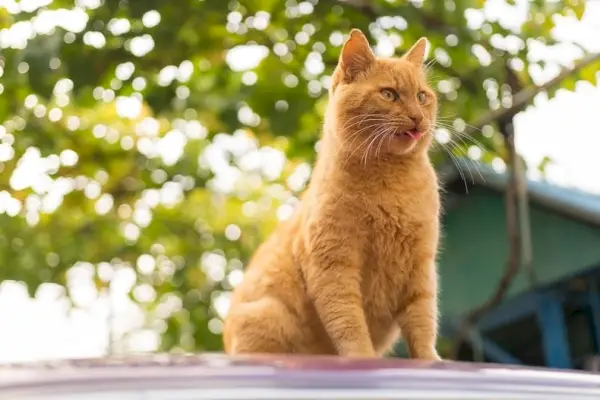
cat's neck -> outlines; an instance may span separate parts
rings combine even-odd
[[[313,181],[325,183],[333,181],[346,183],[350,186],[360,185],[360,187],[386,185],[392,185],[398,182],[424,179],[430,176],[433,171],[429,157],[426,152],[416,152],[401,156],[395,155],[384,155],[376,156],[372,154],[365,158],[360,154],[353,154],[349,151],[341,148],[341,143],[336,139],[336,135],[326,133],[323,138],[313,174]]]

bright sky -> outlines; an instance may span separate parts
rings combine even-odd
[[[66,314],[67,306],[62,289],[54,285],[43,285],[34,299],[30,299],[22,285],[12,282],[5,282],[0,285],[0,362],[27,361],[53,358],[99,356],[106,354],[109,339],[108,328],[111,321],[116,337],[131,331],[137,331],[125,340],[124,349],[131,351],[146,351],[156,348],[158,337],[156,332],[145,330],[138,331],[143,322],[141,310],[126,297],[131,287],[133,270],[125,268],[117,271],[105,265],[106,275],[117,274],[110,302],[106,293],[97,293],[89,284],[90,265],[81,262],[69,275],[69,284],[74,290],[75,303],[83,308]],[[584,83],[578,85],[575,92],[560,92],[552,101],[541,95],[536,98],[535,105],[516,118],[517,145],[521,153],[533,166],[545,156],[550,156],[555,162],[549,169],[548,179],[560,185],[574,186],[600,195],[600,156],[600,87]],[[579,43],[589,51],[600,51],[600,1],[589,1],[584,19],[579,23],[563,17],[558,21],[555,36]],[[520,1],[519,12],[508,12],[503,0],[489,0],[485,10],[486,17],[498,17],[509,26],[518,26],[525,17],[524,0]],[[71,24],[71,31],[83,30],[83,25],[77,23],[86,17],[84,13],[79,19],[74,15],[41,19],[48,26],[58,23]],[[255,148],[252,156],[245,160],[252,165],[267,156],[279,170],[284,162],[279,155]],[[549,55],[559,64],[567,65],[579,54],[570,47]],[[142,54],[151,50],[154,44],[151,37],[144,36],[137,42],[131,52]],[[178,75],[185,74],[183,62],[179,68],[165,68],[159,79],[170,82]],[[222,179],[215,183],[220,190],[225,190],[234,173],[223,170]],[[538,83],[552,78],[558,71],[558,67],[537,74]],[[119,19],[110,28],[116,32],[129,30],[128,21]],[[153,26],[161,22],[158,12],[144,17],[146,26]],[[168,140],[180,149],[186,141],[175,132]],[[92,46],[102,46],[103,37],[88,35],[85,40]],[[218,148],[204,160],[211,165],[220,163]],[[66,153],[59,158],[63,164],[76,162],[76,154]],[[135,99],[123,100],[123,111],[136,109]],[[152,296],[151,288],[136,288],[139,298]],[[138,270],[154,268],[147,259],[140,259],[137,266]],[[230,138],[223,136],[218,140],[221,147],[234,146]],[[476,26],[480,23],[481,15],[469,15],[469,25]],[[228,302],[224,299],[216,304],[220,313],[226,312]],[[258,119],[248,108],[239,118]],[[0,0],[0,5],[14,8],[16,3],[11,0]],[[119,74],[130,75],[133,67],[125,64]],[[44,0],[22,0],[21,7],[37,3]],[[92,8],[98,4],[96,0],[78,1]],[[260,59],[265,49],[257,48],[253,53]],[[230,58],[248,61],[247,53]],[[211,272],[210,261],[218,264],[220,260],[207,260],[207,273]],[[241,60],[237,65],[240,70],[246,69]],[[548,57],[541,51],[532,56]],[[148,121],[144,129],[150,129],[153,121]],[[177,308],[177,300],[173,298],[172,308]],[[386,52],[385,42],[378,50]],[[200,127],[192,127],[197,136]],[[238,275],[228,279],[239,281]],[[321,68],[315,61],[315,71]],[[20,36],[16,34],[11,40],[17,40]],[[303,170],[303,180],[308,172]]]

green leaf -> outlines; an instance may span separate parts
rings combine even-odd
[[[22,30],[32,25],[36,32],[4,41],[0,56],[0,139],[3,159],[0,163],[0,193],[9,193],[12,210],[0,213],[0,279],[24,282],[32,296],[45,282],[71,289],[78,267],[92,288],[108,288],[111,276],[132,275],[128,296],[144,314],[147,328],[161,333],[161,350],[221,350],[220,321],[225,298],[258,245],[268,236],[300,194],[294,183],[314,162],[328,96],[328,83],[339,58],[341,38],[353,27],[362,29],[380,49],[389,45],[384,36],[388,34],[398,55],[421,36],[427,36],[432,46],[429,80],[439,92],[439,115],[446,124],[475,122],[490,111],[495,89],[506,83],[506,61],[523,66],[516,76],[523,85],[532,84],[531,70],[549,60],[530,60],[525,48],[514,54],[492,46],[515,33],[495,20],[472,28],[464,16],[485,6],[485,0],[431,0],[417,6],[417,2],[379,0],[365,1],[215,0],[141,1],[105,0],[96,8],[73,8],[73,1],[55,0],[42,9],[16,13],[0,8],[0,29]],[[548,2],[537,0],[528,3],[531,18],[520,27],[519,36],[526,44],[533,40],[552,45],[555,16],[568,13],[580,18],[585,9],[583,1]],[[472,138],[482,145],[482,163],[504,155],[501,137],[477,134]],[[268,50],[260,62],[251,63],[254,52],[243,53],[236,63],[249,63],[243,71],[231,64],[231,54],[247,45],[261,45]],[[578,79],[596,82],[600,66],[597,61],[560,85],[572,91]],[[24,154],[43,157],[44,173],[30,168],[25,175],[18,169]],[[450,160],[440,147],[431,154],[437,167]],[[455,135],[455,153],[462,156],[470,146]],[[70,22],[52,29],[39,22],[68,18]],[[286,153],[280,176],[272,172],[279,169],[277,151]],[[67,299],[77,308],[77,296],[66,290]]]

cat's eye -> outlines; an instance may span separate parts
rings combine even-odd
[[[393,89],[389,88],[385,88],[380,91],[384,99],[391,102],[397,101],[399,98],[399,94]]]
[[[420,104],[424,104],[426,100],[426,95],[424,91],[422,91],[417,94],[417,98]]]

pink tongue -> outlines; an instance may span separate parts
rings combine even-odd
[[[407,131],[406,134],[407,134],[414,140],[415,140],[419,139],[421,135],[420,132],[419,132],[415,130],[410,130],[412,131]]]

